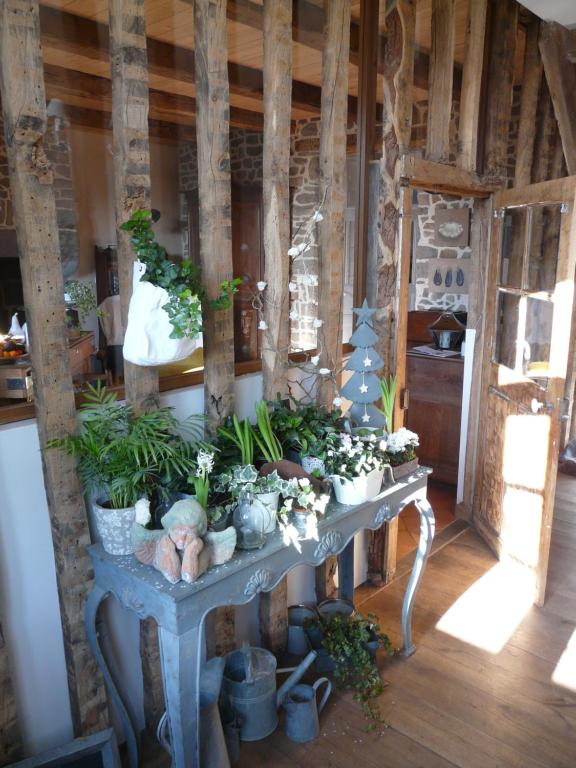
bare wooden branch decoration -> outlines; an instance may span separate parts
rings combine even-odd
[[[198,170],[200,217],[200,253],[204,284],[210,298],[217,298],[221,281],[232,279],[231,184],[229,144],[229,99],[226,9],[226,0],[194,0],[195,78],[196,83]],[[204,310],[204,409],[209,421],[209,429],[214,430],[219,422],[234,411],[234,389],[235,383],[233,309],[215,311],[207,306]],[[207,632],[207,640],[211,651],[225,652],[235,646],[233,609],[222,608],[212,614]]]
[[[64,290],[51,165],[42,146],[46,128],[46,110],[38,3],[19,0],[5,0],[0,5],[0,82],[10,176],[33,369],[37,422],[41,448],[45,486],[51,520],[72,719],[75,734],[80,735],[101,729],[107,722],[107,707],[103,681],[87,641],[83,615],[85,599],[91,587],[91,564],[86,548],[90,542],[83,492],[76,471],[74,459],[58,451],[49,451],[44,448],[48,439],[63,437],[77,430],[76,412],[65,321]]]

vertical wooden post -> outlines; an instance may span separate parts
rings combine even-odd
[[[17,760],[20,755],[21,747],[21,741],[17,717],[15,694],[10,669],[10,664],[8,652],[2,629],[2,624],[0,619],[0,766],[7,765]]]
[[[324,48],[322,62],[321,129],[320,142],[320,190],[324,200],[323,217],[319,230],[320,247],[318,315],[322,325],[318,332],[320,365],[334,371],[341,369],[344,241],[344,219],[346,203],[346,148],[348,100],[348,68],[350,33],[350,0],[332,0],[325,4]],[[334,394],[332,382],[319,384],[318,400],[331,407]]]
[[[369,237],[370,163],[374,156],[374,143],[376,116],[379,21],[379,4],[370,0],[360,0],[360,62],[358,74],[358,95],[356,173],[357,192],[356,211],[355,242],[354,306],[360,307],[366,295],[367,269],[367,256]]]
[[[263,181],[265,276],[266,286],[264,315],[268,328],[264,335],[262,357],[263,391],[265,399],[274,399],[278,393],[285,395],[287,387],[287,370],[289,343],[289,279],[290,215],[289,182],[292,70],[292,0],[264,0],[264,69],[263,73],[264,93],[264,126]],[[287,640],[287,581],[285,577],[274,590],[260,595],[259,612],[262,643],[275,653],[282,651]]]
[[[368,302],[377,308],[375,327],[379,336],[378,351],[384,362],[383,373],[387,375],[396,372],[403,380],[405,360],[396,358],[397,353],[399,302],[399,287],[406,253],[401,255],[400,221],[401,201],[400,176],[401,156],[409,150],[411,129],[412,101],[412,76],[414,64],[415,8],[412,0],[398,0],[395,8],[388,16],[384,68],[384,99],[383,152],[381,164],[381,198],[379,208],[379,245],[376,280],[371,281],[368,292]],[[370,534],[368,574],[373,581],[390,580],[394,575],[396,564],[397,519],[381,530]]]
[[[466,34],[465,56],[462,79],[460,103],[460,113],[458,137],[458,152],[457,165],[474,172],[477,166],[478,135],[481,91],[487,10],[487,0],[469,0],[469,5]]]
[[[534,153],[535,129],[537,120],[538,98],[543,68],[538,46],[539,28],[539,21],[533,21],[527,26],[526,34],[519,125],[518,132],[516,158],[514,186],[520,186],[529,185],[531,181],[531,173]]]
[[[57,450],[45,450],[47,440],[66,436],[76,431],[76,410],[70,368],[65,316],[63,279],[51,166],[42,147],[46,128],[46,110],[38,3],[19,0],[5,0],[0,5],[0,83],[10,178],[33,368],[37,423],[41,448],[45,486],[51,520],[73,727],[77,735],[101,729],[107,723],[107,707],[103,682],[85,636],[84,603],[91,586],[91,563],[86,551],[89,535],[83,492],[76,471],[74,459]]]
[[[216,298],[221,280],[232,279],[231,182],[229,144],[229,99],[226,6],[226,0],[195,0],[194,7],[196,114],[198,169],[200,252],[203,280],[210,298]],[[234,411],[234,389],[235,383],[233,309],[216,311],[206,307],[203,314],[204,370],[204,409],[212,431],[218,423]],[[224,653],[234,647],[234,609],[224,608],[212,612],[207,629],[207,640],[210,652]]]
[[[576,175],[576,64],[568,58],[571,44],[568,30],[555,23],[544,23],[542,27],[540,47],[546,78],[559,128],[565,158],[569,174]]]
[[[518,14],[518,3],[514,0],[498,0],[491,15],[490,34],[491,46],[487,92],[484,164],[486,173],[499,179],[506,178],[509,126],[511,115],[514,69],[517,38]]]
[[[551,167],[556,148],[558,133],[557,123],[554,114],[554,110],[550,93],[545,78],[541,83],[540,96],[538,102],[539,119],[534,126],[535,142],[534,162],[532,168],[532,182],[537,183],[551,179]]]
[[[318,351],[321,366],[339,372],[342,364],[342,318],[344,247],[344,221],[346,202],[346,152],[349,48],[350,42],[350,0],[331,0],[324,4],[325,12],[324,45],[322,64],[321,128],[320,141],[320,190],[324,204],[319,231],[320,256],[319,269],[319,294],[318,317],[322,324],[318,331]],[[332,592],[336,558],[332,558],[316,569],[316,599],[321,600]],[[317,400],[330,408],[335,394],[332,381],[319,382]]]
[[[292,74],[292,0],[264,0],[264,68],[263,72],[264,98],[263,200],[264,208],[264,240],[266,295],[264,315],[268,328],[265,334],[262,353],[263,391],[265,399],[274,399],[278,393],[284,395],[287,389],[286,376],[289,342],[289,300],[288,283],[289,279],[290,217],[289,182]]]
[[[110,54],[112,83],[115,211],[116,215],[119,277],[123,325],[127,325],[128,308],[132,292],[132,276],[134,257],[129,234],[119,228],[137,209],[150,209],[150,170],[148,116],[149,111],[145,13],[144,0],[110,0]],[[155,619],[148,619],[140,623],[140,652],[142,662],[145,722],[149,729],[155,729],[164,707],[157,627]],[[158,374],[156,369],[138,366],[124,361],[125,397],[137,413],[159,406]]]
[[[431,161],[448,162],[450,153],[450,126],[452,107],[455,27],[454,22],[454,0],[432,0],[432,46],[430,60],[428,108],[427,143],[427,156]]]

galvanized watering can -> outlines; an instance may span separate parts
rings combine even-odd
[[[332,689],[332,684],[325,676],[317,680],[312,686],[303,684],[295,685],[287,694],[283,702],[283,706],[286,712],[285,725],[285,731],[288,738],[295,742],[304,743],[316,739],[319,735],[319,714],[324,708]],[[318,706],[316,697],[318,688],[323,685],[327,685],[321,700]]]
[[[278,724],[278,709],[289,691],[300,679],[316,658],[316,651],[311,651],[277,691],[276,686],[277,662],[273,654],[264,649],[255,647],[245,647],[229,653],[226,657],[222,690],[228,698],[240,721],[240,740],[245,741],[254,741],[265,738],[275,730]]]

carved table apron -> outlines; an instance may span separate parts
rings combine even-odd
[[[428,469],[420,467],[412,476],[386,488],[375,498],[363,504],[351,507],[332,502],[318,526],[318,540],[301,540],[301,554],[292,546],[285,546],[280,530],[268,536],[264,549],[256,551],[237,551],[233,559],[204,573],[194,584],[169,584],[158,571],[137,562],[133,556],[115,556],[107,554],[99,544],[89,548],[95,571],[94,586],[86,604],[86,622],[89,642],[101,669],[112,700],[118,711],[127,740],[131,768],[138,767],[138,743],[136,730],[100,647],[96,625],[99,606],[111,594],[142,619],[152,616],[158,623],[163,682],[174,768],[199,768],[199,679],[201,666],[205,656],[203,628],[206,614],[215,607],[245,604],[261,592],[272,590],[289,571],[301,564],[317,566],[331,555],[338,555],[340,595],[352,600],[354,585],[354,534],[363,529],[375,530],[398,515],[407,504],[415,502],[420,514],[420,539],[411,576],[405,594],[402,611],[403,653],[408,656],[415,651],[411,635],[411,624],[414,601],[430,549],[434,533],[434,514],[426,498]]]

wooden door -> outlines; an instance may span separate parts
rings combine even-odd
[[[510,557],[529,568],[534,576],[536,602],[541,605],[544,600],[564,396],[570,340],[576,254],[576,231],[574,208],[576,176],[495,193],[489,271],[480,425],[481,441],[478,454],[478,480],[474,509],[474,520],[480,532],[500,557]]]
[[[232,243],[234,276],[242,278],[243,282],[234,298],[235,361],[254,360],[259,358],[259,338],[258,325],[259,319],[255,304],[258,300],[257,282],[263,279],[263,224],[262,187],[234,186],[232,192]]]

